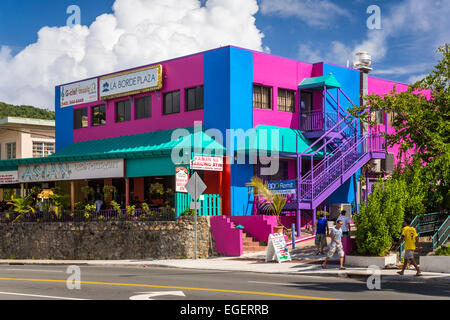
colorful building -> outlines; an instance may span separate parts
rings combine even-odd
[[[408,85],[369,76],[365,88],[362,71],[322,62],[313,64],[231,46],[227,46],[187,56],[58,86],[55,90],[56,136],[56,153],[47,158],[0,161],[0,169],[17,170],[20,182],[31,185],[55,180],[72,195],[72,203],[83,199],[79,191],[82,186],[90,185],[99,193],[104,185],[115,185],[123,203],[128,205],[133,199],[174,206],[180,214],[188,205],[190,198],[176,186],[175,174],[177,167],[184,166],[192,173],[189,160],[197,156],[213,156],[197,160],[215,161],[220,156],[220,169],[198,170],[207,186],[203,214],[235,216],[253,216],[261,213],[256,200],[246,184],[254,176],[261,176],[290,197],[285,211],[296,224],[297,230],[314,220],[316,211],[349,204],[355,212],[365,193],[358,180],[363,164],[381,162],[385,168],[397,149],[385,149],[379,131],[390,130],[388,114],[378,114],[379,124],[375,131],[366,131],[346,110],[353,105],[360,106],[360,92],[386,94],[396,85],[397,90],[406,90]],[[199,150],[182,149],[185,160],[173,161],[173,148],[187,145],[194,141]],[[150,190],[160,183],[170,198],[160,199]],[[275,160],[280,165],[276,172],[261,175],[262,170],[271,167]],[[180,128],[185,128],[184,138],[180,137]]]
[[[36,119],[15,117],[7,117],[0,120],[0,160],[31,158],[36,158],[49,156],[55,152],[55,121],[51,120]],[[4,189],[8,189],[18,195],[23,193],[24,189],[18,182],[17,169],[14,165],[10,171],[6,166],[0,173],[0,184],[4,184]],[[3,187],[0,190],[0,201],[3,200]]]

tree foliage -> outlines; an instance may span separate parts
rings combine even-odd
[[[450,63],[450,50],[448,42],[444,46],[437,48],[442,57],[428,76],[412,85],[404,92],[397,92],[395,86],[392,91],[384,95],[370,95],[365,98],[371,111],[382,110],[387,113],[395,115],[393,121],[394,132],[390,134],[384,134],[389,147],[396,145],[400,146],[399,158],[403,166],[409,166],[408,170],[421,171],[417,176],[411,176],[417,181],[418,176],[426,184],[427,194],[425,198],[427,210],[434,211],[445,209],[449,209],[450,199],[449,183],[450,171],[450,96],[449,85]],[[370,125],[375,125],[368,113],[363,113],[365,106],[352,108],[351,113]],[[417,190],[412,193],[422,194]]]
[[[367,255],[384,256],[399,237],[401,232],[407,198],[408,195],[405,181],[399,180],[378,180],[374,185],[373,191],[369,198],[367,203],[362,204],[360,210],[360,214],[355,216],[356,232],[356,241],[358,253]]]
[[[13,105],[2,102],[0,102],[0,118],[11,117],[17,117],[37,119],[51,120],[55,120],[55,112],[31,106],[25,105]]]

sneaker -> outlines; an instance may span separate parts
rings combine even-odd
[[[338,269],[342,270],[346,270],[346,268],[345,267],[341,267]]]

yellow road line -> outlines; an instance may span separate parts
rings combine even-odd
[[[174,289],[185,290],[208,291],[213,292],[236,293],[257,295],[272,296],[287,298],[305,299],[322,300],[342,300],[340,299],[335,299],[318,297],[283,294],[277,293],[259,292],[251,291],[231,290],[221,289],[201,288],[170,286],[139,284],[122,283],[104,282],[80,281],[81,284],[91,284],[104,285],[123,286],[144,287],[155,288]],[[0,278],[0,280],[9,281],[22,281],[43,282],[47,282],[66,283],[67,280],[38,279],[9,278]]]

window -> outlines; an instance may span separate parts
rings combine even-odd
[[[6,146],[7,159],[16,159],[16,144],[15,142],[13,143],[7,143]]]
[[[394,120],[397,114],[396,112],[390,112],[388,115],[388,126],[391,126],[392,128],[394,121]]]
[[[131,120],[131,103],[129,99],[128,100],[124,100],[116,103],[116,122],[120,122],[129,121]]]
[[[78,109],[74,110],[74,129],[78,129],[88,127],[88,109],[86,108],[81,108],[83,109]]]
[[[311,92],[307,92],[303,91],[301,93],[300,101],[301,111],[304,112],[311,112],[312,110],[312,104],[313,96]]]
[[[169,92],[164,94],[164,107],[163,112],[165,115],[169,114],[178,113],[180,112],[180,90],[176,90],[178,91]]]
[[[295,113],[295,90],[278,89],[278,111],[290,112]]]
[[[290,160],[283,159],[279,159],[278,157],[279,163],[278,171],[272,175],[262,175],[260,170],[262,169],[260,168],[268,168],[272,165],[261,164],[258,169],[257,166],[254,166],[255,169],[254,173],[256,176],[260,176],[263,180],[268,181],[277,181],[288,180],[289,176],[289,167],[288,162]]]
[[[140,119],[147,118],[151,117],[151,106],[152,108],[151,101],[151,96],[144,96],[146,97],[137,98],[135,101],[135,120]]]
[[[265,109],[272,109],[272,88],[270,87],[266,87],[257,85],[253,85],[253,106],[254,108]]]
[[[33,142],[33,157],[36,158],[41,157],[45,157],[50,155],[54,153],[55,148],[55,144],[54,143],[40,142]]]
[[[185,94],[185,101],[186,111],[190,111],[194,110],[203,109],[204,107],[204,87],[202,86],[196,86],[198,87],[190,88],[186,89]]]
[[[377,123],[375,124],[384,124],[384,114],[383,110],[379,110],[377,111],[372,111],[371,114],[371,119]]]
[[[100,105],[92,107],[92,126],[97,126],[104,125],[106,122],[106,116],[105,105]]]

